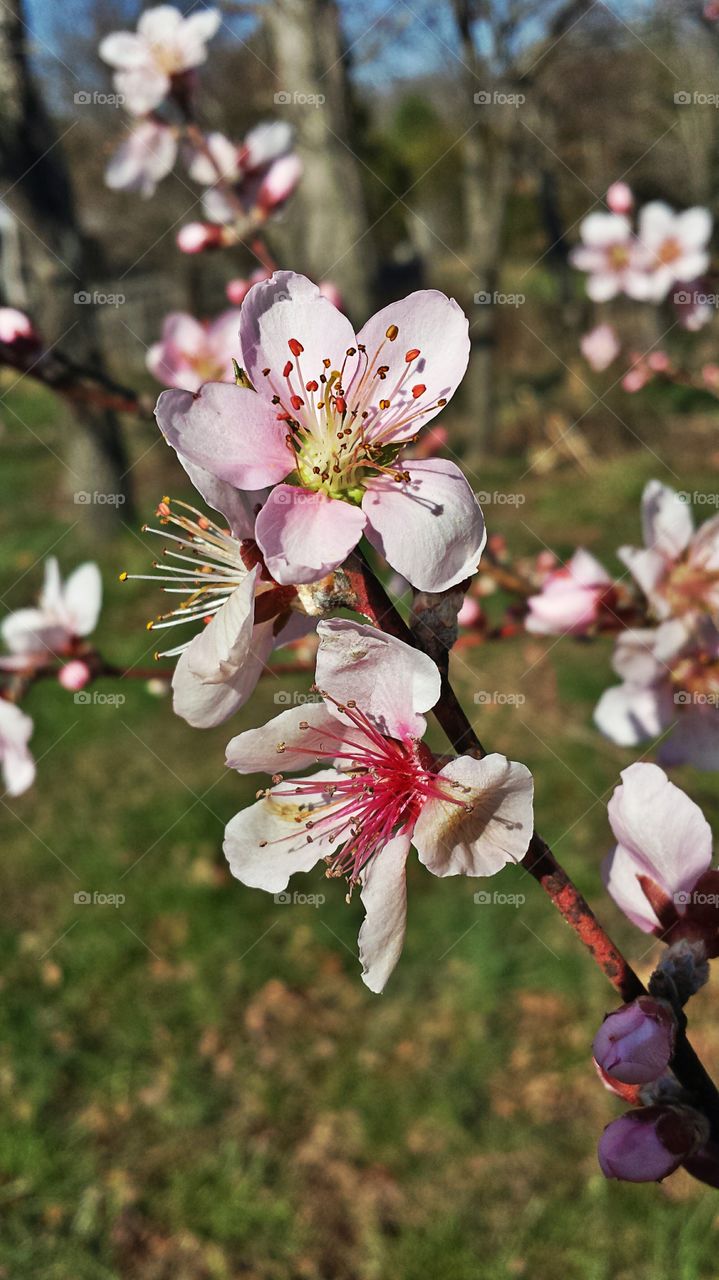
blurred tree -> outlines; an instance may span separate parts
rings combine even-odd
[[[4,0],[0,8],[0,176],[5,187],[4,199],[26,235],[24,261],[29,308],[48,345],[56,343],[70,348],[74,361],[102,372],[104,368],[92,302],[76,303],[77,294],[86,294],[88,271],[87,245],[77,219],[72,184],[65,163],[61,143],[29,71],[22,0]],[[67,461],[74,489],[123,495],[125,518],[131,512],[131,490],[129,464],[117,418],[110,412],[79,405],[75,413],[82,429],[69,443]],[[117,519],[118,503],[90,503],[88,514],[100,530]]]
[[[294,199],[292,217],[299,219],[298,257],[314,279],[329,277],[338,284],[349,312],[354,320],[365,319],[371,308],[371,290],[375,272],[375,260],[355,151],[349,126],[351,111],[346,58],[336,0],[272,0],[264,10],[273,45],[278,89],[274,101],[296,126],[298,147],[304,166],[304,178]]]

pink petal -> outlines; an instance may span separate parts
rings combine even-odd
[[[439,772],[438,779],[446,780],[447,800],[431,799],[426,801],[418,817],[412,838],[421,862],[435,875],[441,877],[463,874],[473,876],[492,876],[509,862],[519,862],[526,854],[533,832],[533,778],[526,766],[496,754],[491,754],[480,761],[464,755],[452,761]]]
[[[365,324],[357,336],[357,342],[365,345],[370,363],[377,352],[381,353],[375,361],[375,366],[388,365],[388,371],[384,380],[374,379],[374,392],[363,407],[371,410],[369,436],[382,435],[383,440],[407,440],[416,434],[418,427],[434,418],[441,410],[437,400],[450,400],[466,372],[470,349],[467,317],[456,302],[437,290],[421,290],[380,310]],[[398,328],[398,335],[393,342],[385,336],[392,325]],[[386,398],[390,400],[390,410],[379,410],[379,401]],[[419,350],[419,355],[409,362],[405,358],[408,352]],[[413,415],[413,422],[399,425],[409,414]],[[425,387],[418,397],[412,393],[417,386]],[[401,378],[402,384],[400,390],[393,390]]]
[[[646,484],[642,497],[642,521],[644,542],[647,548],[657,551],[671,560],[675,560],[686,548],[691,540],[694,526],[690,506],[682,500],[674,490],[655,479]]]
[[[93,562],[86,562],[73,571],[66,580],[63,592],[63,610],[69,627],[75,636],[82,637],[89,635],[96,628],[102,601],[102,581],[99,567]]]
[[[322,296],[317,286],[305,277],[289,271],[278,271],[268,280],[255,284],[242,303],[240,336],[242,353],[240,361],[260,395],[271,396],[270,381],[281,394],[287,389],[282,374],[286,362],[291,359],[296,366],[296,360],[289,346],[290,341],[299,342],[303,349],[299,357],[303,383],[324,373],[323,359],[329,359],[331,369],[341,369],[347,349],[356,345],[355,335],[349,320]],[[269,376],[262,373],[265,368],[271,369]]]
[[[646,864],[620,844],[602,862],[602,877],[607,890],[627,918],[641,930],[648,933],[661,930],[660,922],[642,889],[638,876],[648,874]]]
[[[282,484],[273,489],[256,522],[256,539],[272,576],[281,584],[296,584],[317,581],[344,562],[362,536],[366,521],[362,509],[341,500],[328,497],[325,493]]]
[[[439,592],[459,583],[475,574],[487,536],[480,506],[460,469],[452,462],[438,458],[401,463],[410,476],[410,483],[399,483],[386,476],[373,477],[367,484],[362,506],[368,520],[367,537],[388,562],[417,589]]]
[[[423,714],[434,706],[440,695],[441,684],[439,672],[432,659],[409,645],[372,627],[342,619],[332,619],[318,623],[319,646],[315,676],[317,687],[341,704],[354,700],[362,712],[373,719],[385,735],[402,739],[422,737],[427,726]]]
[[[284,891],[292,874],[309,871],[332,848],[327,838],[317,834],[310,843],[304,824],[315,810],[326,805],[327,797],[320,795],[315,799],[288,794],[290,786],[284,783],[273,788],[269,796],[243,810],[232,819],[226,828],[224,850],[232,874],[244,884],[277,894]],[[330,783],[341,777],[335,769],[326,769],[313,774],[312,782],[322,779]],[[294,820],[301,816],[302,824]]]
[[[159,397],[155,412],[158,424],[167,441],[179,454],[218,477],[242,489],[255,489],[281,481],[292,468],[292,460],[285,441],[286,429],[277,419],[274,409],[249,389],[226,383],[207,383],[195,394],[180,390],[165,391]]]
[[[192,482],[207,504],[224,516],[234,536],[241,540],[254,538],[256,513],[267,498],[267,490],[239,490],[200,467],[187,461],[182,455],[178,454],[178,459]]]
[[[613,742],[621,746],[635,746],[661,733],[672,720],[672,706],[661,690],[630,684],[625,684],[607,689],[602,695],[594,711],[594,721],[601,732]]]
[[[375,993],[381,992],[399,960],[402,951],[406,929],[406,861],[410,846],[409,836],[399,835],[393,838],[370,860],[361,873],[362,888],[360,894],[366,914],[358,936],[359,955],[362,966],[362,978],[366,986]]]
[[[101,42],[98,49],[99,57],[111,66],[118,68],[126,68],[142,66],[148,61],[148,52],[146,43],[134,33],[123,31],[108,34]]]
[[[124,107],[131,114],[138,116],[145,116],[162,102],[170,88],[170,78],[152,65],[143,66],[115,72],[114,83],[117,91],[125,97]]]
[[[622,771],[622,784],[616,788],[608,805],[609,821],[618,843],[643,864],[647,873],[671,894],[691,888],[702,873],[712,864],[712,833],[702,811],[680,788],[670,782],[662,769],[651,763],[637,763]]]

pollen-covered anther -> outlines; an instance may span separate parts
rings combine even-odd
[[[290,402],[294,410],[298,410],[304,406],[304,402],[300,396],[296,394],[293,394],[290,399]]]
[[[393,324],[388,327],[386,331],[386,337],[389,341],[394,342],[398,336],[399,330],[397,325]]]
[[[414,399],[416,399],[423,395],[426,390],[425,384],[416,384],[412,389],[412,395]]]
[[[309,392],[316,392],[318,389],[318,382],[314,380],[311,380],[306,383],[306,387],[305,389]]]
[[[282,741],[275,744],[275,748],[276,752],[281,754],[281,753],[285,752],[286,748],[286,743]]]
[[[413,348],[406,352],[405,356],[405,360],[408,364],[418,358],[421,353],[420,350],[421,349]]]
[[[379,407],[381,410],[385,410],[389,409],[390,405],[390,401],[386,399],[382,399],[379,403]]]
[[[292,338],[288,340],[288,345],[293,355],[297,357],[304,352],[304,348],[297,338]]]
[[[292,362],[288,360],[285,365],[283,369],[283,377],[288,378],[292,372],[293,366]]]

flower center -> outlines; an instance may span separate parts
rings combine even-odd
[[[630,259],[629,249],[624,244],[618,243],[609,247],[607,251],[608,264],[610,269],[616,271],[622,271],[628,266]]]
[[[673,614],[680,615],[698,607],[705,609],[713,608],[719,588],[719,571],[710,569],[703,563],[686,559],[671,569],[660,589],[665,598],[671,606]]]
[[[338,722],[336,733],[305,721],[299,725],[307,740],[306,752],[311,761],[331,760],[339,776],[329,781],[323,777],[302,779],[285,784],[282,775],[273,776],[274,787],[263,794],[270,804],[286,809],[288,800],[294,809],[293,821],[304,831],[308,842],[320,839],[339,848],[325,857],[328,877],[346,877],[351,889],[359,880],[361,871],[394,835],[411,831],[427,799],[435,798],[467,808],[467,804],[454,793],[468,791],[461,784],[437,776],[433,754],[420,742],[411,738],[400,740],[384,736],[369,717],[358,708],[353,700],[341,705],[324,692],[325,701],[332,702],[353,727],[349,731]],[[286,744],[278,742],[276,750],[281,756]],[[280,840],[296,839],[295,833]],[[261,841],[261,846],[278,843]]]
[[[347,349],[340,368],[333,368],[329,357],[322,358],[320,369],[304,369],[304,347],[297,337],[288,341],[290,355],[279,376],[270,368],[264,369],[280,419],[288,424],[287,444],[294,456],[297,482],[306,488],[357,504],[361,503],[367,480],[383,473],[399,483],[409,478],[396,461],[402,448],[413,440],[412,429],[427,413],[446,404],[444,397],[430,403],[425,383],[420,380],[425,361],[418,347],[406,350],[402,370],[391,385],[387,383],[390,366],[382,361],[386,346],[398,340],[399,326],[390,324],[384,338],[372,355],[361,342]]]
[[[699,651],[678,660],[671,669],[671,681],[676,690],[675,701],[678,705],[687,704],[712,706],[716,708],[719,704],[719,662],[715,654],[705,651]]]

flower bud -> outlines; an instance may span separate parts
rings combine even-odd
[[[657,1080],[667,1068],[673,1053],[676,1028],[676,1022],[672,1008],[665,1002],[646,995],[608,1015],[594,1038],[593,1054],[599,1068],[608,1075],[626,1084],[639,1084]]]
[[[189,254],[199,253],[207,249],[220,247],[222,240],[222,228],[213,224],[195,222],[187,224],[180,229],[176,237],[177,247],[183,252]]]
[[[84,688],[90,679],[91,675],[90,669],[84,661],[77,659],[64,664],[58,674],[58,680],[61,686],[68,691],[77,692]]]
[[[302,164],[298,156],[291,153],[272,163],[261,183],[257,198],[257,206],[267,214],[282,205],[294,192],[300,180],[302,173]]]
[[[634,197],[632,192],[628,185],[620,180],[610,185],[606,195],[606,201],[609,208],[613,213],[623,215],[630,213],[634,205]]]
[[[709,1137],[709,1124],[704,1116],[687,1106],[664,1106],[642,1107],[629,1112],[610,1123],[604,1130],[598,1146],[598,1160],[604,1176],[632,1182],[660,1181],[673,1172],[689,1157],[699,1150]]]

